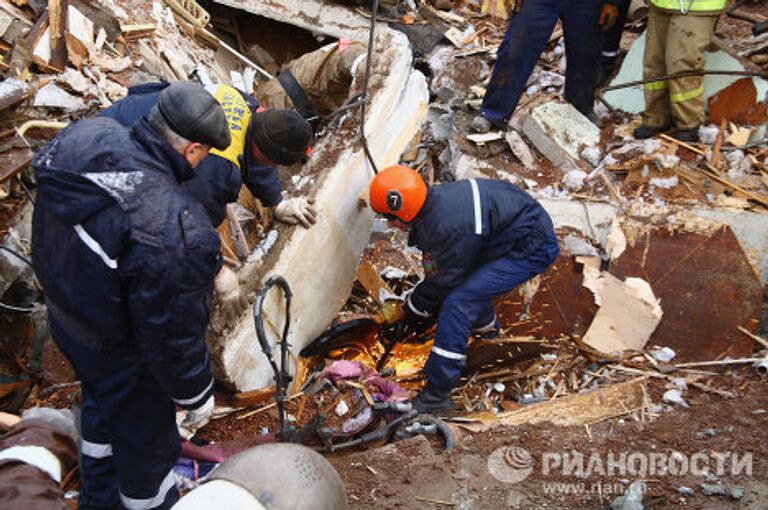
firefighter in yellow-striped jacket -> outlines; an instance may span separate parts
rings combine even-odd
[[[704,66],[703,52],[709,44],[718,17],[726,5],[726,0],[649,0],[650,4],[644,59],[644,79],[652,78],[687,71],[702,70]],[[705,119],[703,87],[703,76],[686,76],[672,79],[651,81],[644,85],[645,109],[641,126],[634,130],[634,138],[643,139],[672,128],[676,129],[676,137],[683,141],[698,141],[698,128]]]

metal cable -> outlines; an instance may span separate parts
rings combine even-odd
[[[374,40],[378,9],[379,4],[379,0],[373,0],[373,9],[370,28],[365,71],[361,104],[360,117],[360,136],[363,148],[366,156],[373,169],[374,174],[378,174],[378,169],[370,151],[365,133],[366,105],[368,98],[368,88],[371,71]]]

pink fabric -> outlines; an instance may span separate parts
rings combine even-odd
[[[408,392],[393,381],[380,376],[377,372],[357,361],[339,360],[333,363],[319,374],[318,379],[327,378],[334,383],[340,380],[351,379],[363,379],[376,387],[379,391],[372,395],[375,400],[380,402],[401,401],[408,399]]]

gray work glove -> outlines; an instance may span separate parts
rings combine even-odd
[[[317,213],[313,205],[314,200],[301,197],[296,197],[282,200],[275,208],[275,216],[277,220],[287,224],[300,224],[306,228],[310,228],[317,220]]]
[[[209,421],[215,408],[213,394],[203,404],[196,408],[189,410],[183,410],[176,413],[176,420],[180,436],[184,439],[189,439],[194,436],[197,430],[206,425]]]
[[[240,286],[237,275],[232,270],[224,265],[214,279],[214,288],[221,319],[224,324],[228,324],[241,315],[244,310],[248,307],[248,301]]]

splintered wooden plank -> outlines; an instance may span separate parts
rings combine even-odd
[[[585,425],[624,415],[642,409],[646,404],[646,378],[642,377],[628,381],[601,387],[588,393],[578,394],[529,406],[522,409],[491,415],[484,413],[477,415],[477,422],[460,425],[473,432],[478,432],[499,426],[512,426],[548,422],[560,426],[572,426]],[[468,418],[476,417],[471,414]]]

